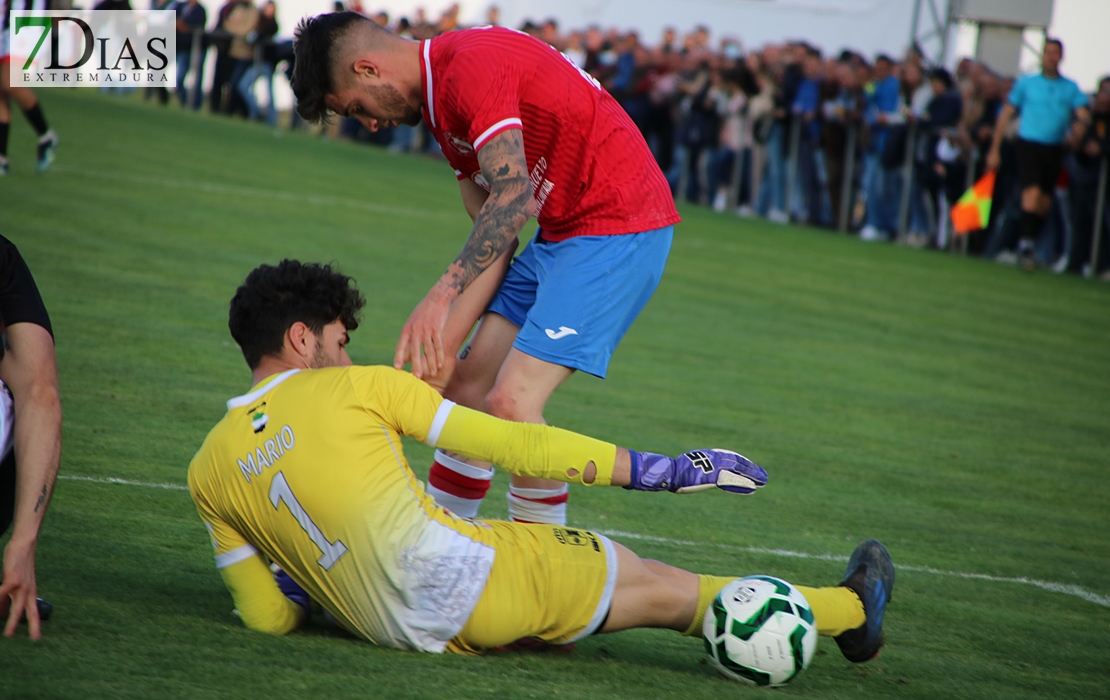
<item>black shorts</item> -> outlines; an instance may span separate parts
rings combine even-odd
[[[1020,185],[1022,190],[1034,186],[1051,196],[1055,191],[1064,155],[1064,149],[1062,145],[1050,145],[1021,139],[1016,142],[1015,153]]]
[[[4,535],[13,520],[15,502],[16,470],[14,451],[10,451],[6,458],[0,461],[0,536]]]

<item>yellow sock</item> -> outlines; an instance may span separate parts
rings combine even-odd
[[[863,604],[855,593],[846,587],[830,587],[814,588],[802,586],[796,586],[808,602],[812,610],[819,635],[834,637],[864,624],[866,620]],[[700,636],[705,614],[712,600],[723,587],[736,578],[704,575],[699,575],[699,589],[697,605],[693,621],[684,633],[688,636]]]
[[[694,618],[690,626],[683,634],[689,636],[700,636],[706,611],[711,602],[724,586],[733,581],[737,577],[726,577],[703,575],[699,575],[699,588],[697,605]]]
[[[866,619],[863,605],[856,593],[845,587],[829,587],[815,588],[796,586],[809,603],[815,618],[818,634],[825,636],[837,636],[848,630],[854,629],[864,624]]]

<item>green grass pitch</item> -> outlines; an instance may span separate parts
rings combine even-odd
[[[860,242],[825,232],[746,221],[687,206],[662,285],[615,355],[608,381],[575,375],[550,403],[548,421],[633,447],[668,452],[715,446],[735,448],[768,468],[771,484],[751,499],[716,493],[681,496],[575,488],[569,509],[571,523],[611,533],[643,555],[713,574],[767,573],[809,585],[835,585],[853,545],[870,536],[885,542],[900,568],[887,619],[887,648],[873,663],[851,666],[825,638],[810,669],[776,698],[1110,698],[1110,285],[1040,273],[1030,275],[979,260]],[[338,262],[372,299],[349,350],[358,363],[389,363],[402,322],[462,244],[469,228],[449,168],[443,163],[216,118],[75,90],[42,90],[45,112],[62,138],[56,169],[35,175],[33,137],[17,112],[10,144],[12,175],[0,181],[0,231],[18,244],[37,278],[55,324],[65,418],[62,472],[39,545],[39,591],[57,606],[40,642],[0,638],[0,698],[648,698],[768,697],[719,677],[703,657],[701,642],[664,631],[638,631],[583,640],[573,653],[434,656],[383,650],[318,627],[277,639],[243,629],[214,567],[206,534],[183,487],[187,463],[229,398],[248,389],[249,374],[226,329],[227,302],[252,267],[286,257]],[[500,474],[482,515],[504,518],[506,477]],[[430,451],[410,443],[407,454],[420,474]]]

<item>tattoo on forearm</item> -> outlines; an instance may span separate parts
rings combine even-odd
[[[34,508],[34,512],[38,512],[45,502],[48,494],[48,487],[44,485]]]
[[[446,272],[450,287],[460,293],[479,275],[506,251],[530,216],[532,209],[532,193],[523,146],[522,132],[514,129],[499,134],[489,141],[479,153],[479,162],[490,183],[491,193],[475,221],[471,234],[459,255]]]

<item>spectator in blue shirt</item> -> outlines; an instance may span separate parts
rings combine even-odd
[[[886,125],[891,115],[897,112],[900,101],[900,83],[894,72],[894,61],[888,56],[881,54],[876,57],[874,67],[874,79],[873,90],[869,96],[869,123],[875,125],[872,134],[872,139],[880,139],[886,134]],[[882,144],[880,142],[877,149],[881,151]]]
[[[800,116],[803,122],[803,135],[815,140],[818,135],[818,125],[815,119],[819,105],[820,84],[823,66],[820,53],[815,49],[809,49],[803,63],[804,77],[799,85],[792,107],[795,115]]]
[[[191,69],[193,42],[193,32],[198,31],[203,32],[207,21],[206,9],[196,0],[181,0],[172,7],[176,14],[177,48],[176,60],[177,68],[177,95],[182,106],[186,106],[187,96],[184,80]],[[193,77],[196,84],[192,106],[194,110],[199,109],[203,98],[203,91],[201,84],[204,68],[204,60],[207,48],[201,36],[197,69]]]
[[[894,61],[888,56],[880,54],[874,61],[874,81],[869,95],[867,121],[871,129],[870,147],[866,157],[865,174],[867,200],[866,224],[859,234],[862,240],[882,240],[892,235],[896,228],[896,210],[888,204],[896,198],[898,168],[882,168],[881,157],[888,137],[889,125],[897,119],[900,102],[900,82],[894,71]]]
[[[1001,162],[1000,145],[1010,120],[1020,111],[1021,119],[1015,153],[1022,196],[1018,259],[1022,270],[1031,271],[1037,266],[1033,242],[1038,235],[1051,206],[1054,192],[1064,154],[1064,145],[1074,113],[1078,121],[1072,139],[1081,139],[1091,121],[1087,98],[1074,82],[1060,75],[1059,64],[1063,55],[1063,45],[1058,39],[1046,39],[1042,55],[1042,70],[1040,74],[1024,76],[1017,82],[999,116],[987,162],[988,169],[997,170]]]
[[[820,93],[824,67],[820,51],[815,48],[807,48],[803,63],[804,77],[799,85],[792,104],[792,113],[801,123],[801,135],[797,157],[797,179],[800,188],[796,188],[791,206],[796,218],[815,225],[825,225],[830,223],[824,215],[822,196],[822,176],[818,150]]]

